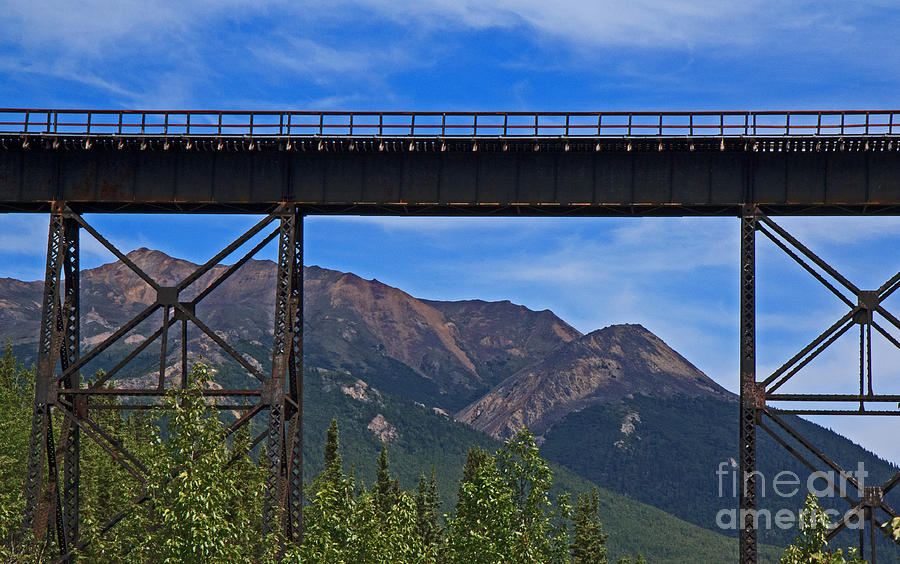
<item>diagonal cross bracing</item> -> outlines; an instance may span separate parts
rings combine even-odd
[[[860,524],[860,549],[864,548],[863,525],[870,530],[869,548],[874,562],[877,553],[876,530],[888,531],[876,516],[878,510],[893,518],[897,514],[883,497],[900,482],[900,472],[879,486],[866,487],[781,418],[781,414],[882,415],[900,415],[900,410],[866,410],[865,403],[892,403],[900,401],[900,395],[874,394],[871,341],[872,327],[892,344],[900,349],[900,342],[874,319],[876,313],[896,328],[900,328],[900,321],[882,306],[882,302],[900,286],[900,273],[893,276],[874,291],[862,290],[759,210],[746,210],[742,219],[741,272],[742,295],[741,372],[741,467],[743,488],[740,509],[755,510],[755,453],[750,454],[755,442],[755,427],[760,427],[788,452],[810,470],[817,472],[817,467],[763,420],[767,419],[804,449],[857,490],[857,498],[849,496],[823,475],[828,485],[850,505],[850,509],[827,535],[831,539],[852,522]],[[755,259],[753,241],[758,230],[849,308],[848,312],[762,381],[755,381],[754,337],[756,331],[752,313],[755,309],[754,274]],[[859,394],[774,393],[783,385],[856,324],[860,325]],[[827,409],[774,409],[766,403],[783,401],[827,402],[859,402],[859,410]],[[752,519],[747,519],[741,535],[740,558],[742,564],[756,563],[756,533]]]
[[[203,396],[248,398],[256,403],[230,405],[216,402],[215,408],[243,411],[227,431],[229,435],[265,410],[270,412],[269,429],[250,444],[252,449],[266,436],[277,438],[272,454],[279,462],[272,475],[274,489],[267,502],[291,539],[299,539],[301,514],[300,449],[302,374],[302,308],[298,305],[302,280],[302,221],[295,206],[280,206],[173,287],[163,286],[146,273],[88,223],[63,203],[58,203],[51,216],[40,347],[40,355],[26,491],[27,502],[24,526],[33,529],[39,542],[55,543],[60,562],[72,562],[76,551],[91,541],[82,537],[78,528],[79,439],[82,435],[98,445],[142,486],[143,491],[131,505],[146,501],[146,467],[88,413],[94,409],[161,409],[157,404],[94,403],[88,400],[95,397],[158,397],[167,393],[164,384],[168,330],[181,322],[182,388],[187,380],[187,322],[198,328],[263,385],[259,390],[213,390]],[[276,341],[281,355],[275,358],[277,379],[257,369],[194,313],[196,306],[278,236],[290,235],[282,247],[279,274],[281,298],[276,308]],[[79,335],[79,306],[78,232],[83,229],[93,236],[157,293],[157,299],[99,344],[86,351],[81,351]],[[83,388],[80,371],[159,310],[163,310],[161,326],[129,351],[108,373]],[[161,338],[158,380],[153,388],[107,388],[108,384],[130,362]],[[189,301],[179,301],[179,294],[275,222],[279,225],[253,245],[238,261],[223,270]],[[62,430],[58,447],[53,440],[53,410],[62,414]],[[99,527],[103,533],[127,515],[127,507]],[[63,456],[64,481],[58,485],[57,453]]]

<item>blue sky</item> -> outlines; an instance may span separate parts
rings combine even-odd
[[[894,43],[900,12],[895,2],[660,1],[594,2],[524,0],[519,2],[340,0],[334,2],[203,0],[176,3],[133,0],[29,3],[0,1],[0,106],[65,108],[375,110],[639,110],[889,109],[899,107],[900,53]],[[536,309],[549,308],[584,332],[622,321],[644,324],[731,391],[737,387],[737,219],[448,219],[343,217],[306,219],[307,263],[348,271],[402,288],[415,296],[439,299],[509,299]],[[760,372],[771,371],[842,314],[841,305],[770,245],[761,243],[759,272]],[[874,288],[900,268],[900,221],[890,218],[784,220],[784,224],[863,286]],[[210,257],[221,242],[256,220],[246,217],[176,217],[94,216],[89,219],[124,248],[153,247],[198,262]],[[32,280],[42,277],[47,217],[0,215],[0,275]],[[798,376],[796,391],[853,391],[855,366],[854,336]],[[819,420],[900,463],[895,422],[842,419]],[[894,351],[876,342],[876,391],[900,393],[900,363]],[[112,260],[99,246],[85,241],[83,263],[89,266]]]

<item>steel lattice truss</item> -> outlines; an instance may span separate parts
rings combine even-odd
[[[900,472],[878,486],[865,486],[780,417],[784,414],[819,415],[900,415],[898,410],[869,409],[868,404],[900,403],[900,395],[875,394],[873,385],[871,336],[873,328],[899,349],[900,341],[892,335],[885,325],[900,329],[900,321],[881,304],[900,287],[900,271],[874,291],[861,289],[755,207],[748,206],[744,211],[741,222],[741,358],[740,470],[743,484],[740,500],[741,517],[740,558],[742,563],[755,563],[757,559],[757,448],[756,429],[762,429],[813,473],[827,467],[856,489],[856,496],[851,496],[824,474],[819,474],[837,494],[848,503],[848,510],[828,535],[829,540],[853,523],[860,530],[860,548],[864,549],[864,523],[856,523],[857,518],[868,522],[871,563],[876,559],[876,529],[885,529],[881,517],[895,518],[899,515],[883,498],[900,483]],[[756,347],[755,246],[757,233],[761,233],[846,305],[849,310],[832,325],[770,375],[759,381],[756,372]],[[788,394],[775,392],[854,326],[859,327],[859,394]],[[858,409],[781,409],[771,406],[771,402],[820,402],[826,405],[842,402],[858,403]],[[784,437],[792,437],[802,448],[795,448]],[[804,456],[804,450],[813,456]]]
[[[288,539],[300,540],[302,509],[302,216],[293,205],[278,208],[173,287],[157,282],[65,204],[56,204],[51,215],[42,311],[36,391],[26,488],[25,526],[34,530],[39,541],[55,542],[62,562],[90,541],[79,534],[80,447],[82,435],[98,444],[144,487],[132,504],[146,502],[147,468],[91,416],[98,409],[135,409],[133,404],[109,403],[108,398],[158,398],[168,392],[165,385],[169,331],[181,332],[181,387],[186,387],[188,326],[198,329],[259,382],[259,388],[208,390],[217,408],[243,412],[228,429],[229,435],[265,412],[269,416],[265,431],[253,439],[252,446],[265,441],[268,467],[263,523],[278,523]],[[883,518],[899,515],[883,498],[900,483],[900,472],[879,486],[865,486],[783,420],[782,414],[900,415],[896,410],[869,409],[870,404],[900,402],[900,396],[874,393],[872,369],[872,328],[899,349],[900,342],[887,328],[900,329],[900,321],[881,304],[900,287],[900,272],[874,291],[861,290],[757,208],[745,207],[741,222],[741,340],[740,469],[742,474],[740,554],[741,562],[757,562],[757,473],[756,432],[759,427],[814,473],[823,465],[858,490],[853,497],[825,478],[850,509],[830,533],[830,538],[851,524],[851,519],[864,519],[870,535],[870,551],[874,562],[876,532]],[[845,304],[849,311],[776,370],[760,381],[756,373],[756,341],[755,254],[757,233],[761,233]],[[196,306],[276,237],[278,249],[272,370],[269,376],[251,364],[197,315]],[[87,232],[157,293],[155,301],[96,346],[80,351],[79,252],[81,229]],[[784,394],[777,390],[855,325],[859,328],[859,394]],[[83,386],[80,371],[158,312],[162,312],[160,326],[107,371],[104,376]],[[109,387],[126,365],[152,346],[160,347],[157,385],[140,389]],[[184,297],[188,287],[256,237],[259,241],[190,300]],[[858,409],[775,409],[772,402],[855,402]],[[121,520],[131,508],[125,508],[99,527],[102,534]],[[57,439],[54,434],[53,411],[62,415]],[[217,402],[228,398],[246,402],[231,404]],[[790,436],[801,448],[788,443]]]
[[[34,410],[26,487],[25,527],[34,530],[37,542],[55,542],[61,562],[71,560],[73,552],[90,542],[79,534],[80,447],[82,435],[95,442],[143,486],[132,505],[147,501],[147,468],[91,416],[99,409],[127,409],[160,407],[153,403],[142,406],[107,401],[111,398],[159,398],[168,392],[165,382],[169,331],[181,331],[181,389],[187,385],[188,361],[188,326],[198,329],[259,382],[258,389],[216,389],[203,392],[217,408],[242,412],[227,431],[229,435],[249,423],[255,416],[268,412],[267,429],[251,441],[254,446],[265,440],[268,461],[264,525],[279,524],[287,539],[298,540],[301,534],[302,476],[301,438],[302,432],[302,217],[292,205],[278,208],[173,287],[155,281],[81,217],[63,204],[57,204],[51,213],[42,312]],[[268,375],[253,365],[196,315],[196,306],[271,241],[278,238],[278,262],[272,371]],[[88,351],[80,351],[79,250],[81,229],[86,231],[156,292],[156,301]],[[138,325],[162,310],[162,324],[99,378],[83,386],[80,369],[126,338]],[[160,348],[158,381],[153,387],[123,389],[112,386],[115,376],[134,358],[154,345]],[[192,299],[183,298],[188,287],[254,238],[268,230],[267,234]],[[131,508],[125,508],[100,526],[101,535],[120,521]],[[53,422],[53,412],[61,415],[57,443]],[[59,484],[61,458],[63,479]]]

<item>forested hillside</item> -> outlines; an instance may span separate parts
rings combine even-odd
[[[718,511],[737,506],[735,490],[738,412],[736,401],[709,397],[665,399],[638,395],[613,405],[598,405],[570,414],[546,433],[540,450],[550,461],[565,461],[566,465],[583,476],[611,490],[651,504],[685,520],[709,528],[715,527]],[[760,507],[774,514],[780,509],[796,511],[806,497],[806,480],[812,472],[760,429],[758,436],[758,461],[762,479]],[[898,471],[896,467],[837,434],[794,416],[784,416],[785,421],[846,469],[855,471],[860,460],[869,474],[865,481],[867,485],[881,484]],[[772,480],[781,471],[793,471],[804,485],[794,496],[783,498],[773,491]],[[795,529],[781,529],[773,525],[760,531],[760,538],[769,544],[783,545],[788,544],[796,533]],[[879,534],[883,547],[878,562],[900,562],[897,546]],[[834,508],[843,513],[851,506],[838,497],[823,497],[819,500],[823,508]],[[854,532],[845,531],[836,540],[843,545],[859,544]],[[898,492],[890,492],[886,498],[892,505],[897,506]],[[847,493],[855,497],[856,489],[848,485]],[[737,530],[723,531],[736,536]]]
[[[432,410],[380,392],[347,375],[319,370],[307,372],[304,460],[307,489],[307,519],[324,519],[323,511],[342,512],[352,506],[360,520],[383,484],[386,463],[396,507],[415,507],[420,485],[432,491],[437,527],[446,532],[441,551],[452,551],[451,530],[461,516],[458,494],[466,489],[465,469],[489,460],[475,453],[508,453],[511,447],[529,456],[540,479],[547,522],[542,534],[548,539],[547,551],[562,542],[567,556],[573,524],[564,532],[560,496],[569,491],[571,504],[594,522],[603,523],[604,547],[611,560],[640,553],[651,562],[725,561],[736,555],[736,541],[678,520],[657,509],[601,489],[560,466],[545,466],[527,435],[519,437],[515,447],[506,446]],[[198,496],[218,496],[217,505],[242,530],[243,547],[217,547],[236,558],[256,561],[265,557],[267,542],[254,516],[260,516],[263,468],[245,456],[228,471],[215,468],[246,447],[247,435],[241,435],[223,452],[215,445],[226,445],[215,417],[195,400],[167,399],[168,405],[195,408],[166,418],[164,434],[159,424],[135,411],[122,417],[111,411],[97,416],[100,423],[132,451],[151,471],[151,492],[187,512],[194,504],[165,480],[154,482],[152,476],[170,476],[173,468],[197,461],[190,451],[209,452],[213,464],[202,464],[196,471],[218,485],[196,484]],[[0,440],[11,448],[0,461],[3,483],[0,535],[8,558],[28,558],[30,544],[17,536],[23,502],[22,490],[30,417],[33,372],[22,368],[9,353],[0,364],[0,418]],[[186,546],[170,543],[165,535],[147,529],[160,526],[171,536],[178,527],[159,506],[143,505],[107,535],[99,536],[83,551],[87,562],[118,561],[120,551],[133,546],[128,561],[154,561],[152,553],[185,555]],[[94,443],[84,441],[82,506],[86,538],[92,538],[91,529],[132,501],[139,491],[139,484]],[[339,453],[344,483],[353,482],[353,500],[348,507],[316,506],[317,496],[323,495],[323,476],[329,475],[327,436],[331,418],[342,423]],[[193,535],[213,534],[227,540],[237,532],[199,521],[187,527]],[[322,548],[322,537],[313,536],[318,524],[309,524],[309,544],[289,554],[311,554]],[[415,546],[413,529],[393,531],[406,545]],[[375,535],[366,550],[388,541]],[[201,379],[212,376],[201,367],[195,377]],[[383,420],[386,426],[370,428],[372,419]],[[558,558],[547,556],[536,561],[558,562]],[[661,534],[647,534],[648,526]],[[497,474],[495,486],[504,480]],[[379,457],[383,445],[386,458]],[[771,557],[776,551],[763,549]]]

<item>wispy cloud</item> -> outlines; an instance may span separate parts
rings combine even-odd
[[[897,11],[880,2],[834,3],[755,1],[743,2],[638,0],[633,2],[562,0],[558,2],[500,0],[490,4],[471,0],[338,0],[332,3],[277,0],[188,0],[176,2],[124,0],[112,3],[99,0],[54,1],[37,3],[6,2],[0,24],[0,45],[5,53],[0,72],[54,77],[100,91],[120,105],[164,106],[169,105],[232,105],[249,97],[228,87],[242,81],[244,91],[257,85],[270,94],[285,87],[303,91],[306,84],[324,90],[307,96],[310,102],[344,96],[336,87],[380,104],[412,100],[391,77],[419,69],[433,74],[457,63],[461,52],[486,57],[498,66],[537,65],[520,71],[585,68],[586,61],[616,53],[604,70],[609,79],[641,84],[670,82],[673,89],[683,87],[681,76],[694,65],[695,58],[727,61],[777,44],[779,51],[833,53],[835,60],[866,63],[872,51],[871,39],[883,35],[863,33],[863,25],[884,25]],[[493,30],[514,35],[520,44],[532,46],[534,52],[526,57],[518,50],[480,52],[473,35]],[[519,105],[530,106],[532,84],[521,75],[508,84],[508,98]],[[685,53],[677,62],[647,59],[647,53]],[[854,46],[865,41],[866,51]]]
[[[40,214],[4,214],[3,220],[0,224],[0,255],[16,255],[41,256],[46,254],[46,242],[48,231],[48,223],[47,216]]]
[[[321,84],[344,78],[350,75],[360,79],[378,82],[383,82],[390,68],[394,71],[406,70],[419,64],[415,58],[410,55],[411,49],[404,49],[398,45],[387,45],[375,50],[370,46],[358,48],[346,47],[337,48],[307,37],[289,36],[287,32],[268,39],[259,45],[250,48],[250,53],[258,59],[260,63],[292,73],[308,76],[314,81]]]
[[[789,33],[794,40],[798,35],[808,38],[853,33],[855,16],[874,3],[861,3],[855,11],[836,4],[807,2],[779,2],[772,0],[757,0],[749,2],[642,0],[625,3],[608,0],[585,2],[578,0],[562,0],[550,3],[537,0],[501,0],[487,4],[473,0],[391,1],[383,0],[361,0],[354,2],[399,22],[411,22],[429,27],[458,26],[477,29],[525,26],[536,32],[562,41],[589,46],[619,46],[685,48],[704,46],[746,46]]]

